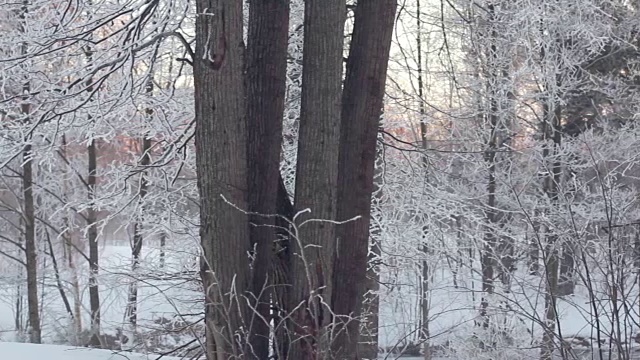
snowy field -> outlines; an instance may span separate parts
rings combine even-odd
[[[146,355],[127,352],[118,353],[113,351],[82,348],[76,348],[63,346],[49,345],[42,345],[18,343],[12,343],[0,342],[0,353],[3,360],[100,360],[148,360],[157,358],[157,356]],[[170,360],[177,360],[177,358],[169,357],[164,357],[161,359]]]
[[[197,267],[195,245],[169,246],[164,267],[160,268],[158,249],[144,248],[141,266],[137,275],[139,288],[139,326],[151,333],[156,330],[160,331],[167,321],[196,322],[200,317],[200,294],[197,288]],[[434,358],[477,359],[491,358],[491,352],[477,355],[477,345],[473,339],[478,312],[481,285],[478,276],[458,274],[455,287],[452,283],[452,273],[443,266],[434,272],[430,296],[430,317],[431,345],[440,349],[434,353]],[[544,298],[539,292],[539,279],[523,275],[514,277],[508,298],[494,299],[501,307],[493,309],[495,317],[504,320],[505,330],[509,332],[509,341],[503,349],[495,349],[493,354],[500,353],[499,358],[538,358],[541,329],[537,324],[543,316]],[[380,348],[401,347],[418,340],[416,331],[419,317],[417,275],[405,272],[383,276],[395,276],[395,288],[381,288]],[[132,280],[130,273],[130,248],[126,246],[107,246],[102,248],[102,269],[100,277],[102,304],[103,332],[117,337],[126,324],[124,316],[128,288]],[[585,288],[578,285],[575,295],[560,300],[558,304],[560,330],[572,349],[572,354],[578,359],[592,359],[591,351],[584,346],[584,342],[594,338],[594,316]],[[69,344],[69,328],[52,273],[47,272],[42,288],[43,339],[46,343]],[[15,336],[15,305],[20,289],[16,279],[8,276],[9,272],[3,270],[1,279],[4,283],[0,291],[0,342],[23,341]],[[105,355],[114,354],[91,351],[86,353],[68,348],[51,347],[52,352],[66,357],[56,358],[46,357],[50,360],[84,359],[91,360],[106,360]],[[639,347],[632,339],[638,332],[639,319],[629,313],[619,313],[620,318],[629,326],[621,336],[631,341],[624,346]],[[612,333],[609,299],[598,300],[600,326],[603,333]],[[162,337],[163,347],[173,347],[184,344],[190,336],[175,334]],[[89,326],[87,284],[83,282],[81,297],[84,309],[83,327]],[[167,350],[148,341],[133,350],[142,353],[158,353]],[[17,344],[2,343],[0,359],[14,360],[4,355],[20,348]],[[40,359],[35,347],[24,345],[25,355],[32,354]],[[604,358],[608,358],[610,344],[604,344],[603,349]],[[397,354],[381,355],[380,359],[397,359]],[[79,274],[80,279],[87,279],[87,272]],[[72,290],[67,283],[65,290],[70,294]],[[22,356],[19,360],[32,360]]]

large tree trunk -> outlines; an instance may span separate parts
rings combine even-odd
[[[294,209],[282,177],[280,177],[278,187],[277,212],[278,216],[275,223],[278,238],[275,247],[275,256],[270,273],[274,277],[273,282],[273,294],[272,305],[274,309],[273,317],[274,329],[273,354],[275,359],[282,360],[287,359],[291,339],[288,332],[287,320],[291,303],[291,283],[292,278],[291,249],[290,225],[294,214]]]
[[[196,5],[196,48],[194,62],[194,74],[196,129],[195,133],[198,180],[200,199],[200,229],[201,243],[204,253],[201,259],[201,275],[205,292],[206,352],[208,360],[221,360],[239,357],[243,353],[246,334],[243,330],[243,321],[249,314],[245,297],[249,284],[249,268],[248,253],[250,249],[248,216],[240,210],[247,210],[247,198],[246,115],[244,82],[243,5],[241,0],[225,1],[197,0]]]
[[[331,304],[333,264],[335,248],[335,225],[329,221],[336,220],[336,212],[340,119],[344,34],[343,35],[346,13],[345,0],[306,0],[305,7],[301,111],[296,176],[295,208],[297,212],[307,209],[311,211],[299,215],[296,220],[298,226],[294,242],[293,269],[293,280],[292,307],[299,306],[293,317],[295,335],[290,359],[314,359],[324,356],[329,349],[330,343],[327,327],[331,322],[330,312],[326,305]],[[304,222],[311,219],[318,220]]]
[[[355,12],[354,26],[346,69],[346,77],[342,102],[342,118],[340,130],[340,150],[339,163],[337,219],[342,220],[360,217],[339,226],[332,306],[337,318],[336,338],[333,344],[334,353],[337,358],[354,359],[357,355],[360,325],[360,318],[367,283],[366,276],[370,235],[371,202],[374,185],[374,168],[376,156],[376,144],[379,122],[382,111],[387,69],[396,8],[396,0],[372,0],[358,2]]]
[[[365,332],[360,334],[359,345],[359,353],[362,358],[367,359],[373,359],[377,358],[379,349],[378,333],[379,323],[379,313],[380,267],[382,248],[381,240],[382,230],[379,224],[372,223],[370,227],[370,249],[368,262],[369,262],[367,273],[367,284],[364,305],[364,314],[366,314],[363,319],[364,325],[360,328]],[[374,187],[372,197],[372,210],[378,207],[378,212],[383,193],[382,189],[384,168],[381,163],[383,159],[383,148],[379,145],[376,153],[378,165],[374,170]],[[372,221],[374,218],[375,214],[371,213]]]
[[[274,230],[275,220],[274,216],[265,216],[276,214],[282,134],[282,126],[286,85],[286,63],[288,40],[289,0],[263,0],[250,2],[247,67],[247,111],[249,190],[249,209],[253,214],[251,218],[250,237],[253,250],[252,301],[256,302],[255,308],[260,317],[254,317],[253,325],[250,331],[253,355],[258,359],[265,359],[269,357],[269,324],[265,322],[270,320],[270,297],[271,291],[267,283],[272,281],[267,278],[273,259],[273,246],[276,235]]]

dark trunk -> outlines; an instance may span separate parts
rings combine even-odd
[[[562,248],[562,254],[560,258],[559,271],[559,277],[557,293],[558,296],[565,296],[574,294],[576,282],[574,278],[575,260],[574,248],[571,244],[564,242]]]
[[[73,322],[74,320],[74,313],[65,291],[60,274],[59,268],[57,260],[51,240],[49,235],[47,232],[47,243],[49,250],[49,255],[52,261],[55,279],[57,288],[62,300],[70,320]]]
[[[369,262],[367,273],[367,284],[364,305],[364,309],[365,317],[363,318],[364,326],[364,333],[360,334],[359,345],[359,354],[362,358],[369,359],[375,359],[378,354],[379,307],[380,273],[380,258],[382,251],[381,237],[382,233],[380,226],[376,225],[372,223],[370,229],[370,249],[368,262]],[[372,203],[372,210],[380,205],[382,197],[383,168],[381,163],[383,150],[379,145],[376,154],[379,165],[374,170],[374,184]],[[372,212],[372,221],[374,216]]]
[[[39,310],[38,295],[37,270],[38,266],[37,246],[35,236],[35,212],[33,190],[33,175],[31,155],[31,145],[25,145],[23,152],[23,170],[22,179],[24,202],[25,243],[27,287],[27,297],[29,320],[29,338],[31,343],[41,343],[40,314]]]
[[[38,258],[37,254],[38,250],[35,236],[35,211],[33,189],[33,174],[31,137],[28,136],[23,139],[25,143],[22,154],[23,169],[22,178],[22,188],[24,200],[24,210],[23,217],[25,228],[25,256],[27,284],[27,298],[29,325],[29,338],[31,343],[41,343],[40,312],[39,310],[37,280]],[[30,107],[28,95],[25,95],[22,99],[23,102],[20,109],[25,124],[30,124]],[[25,33],[24,23],[28,9],[28,1],[24,0],[20,15],[19,31]],[[25,79],[22,88],[23,94],[30,94],[31,87],[29,79]],[[28,51],[28,47],[27,43],[21,43],[21,54],[26,55]]]
[[[275,258],[272,264],[271,273],[273,277],[273,309],[274,335],[273,352],[276,359],[281,360],[287,359],[290,343],[290,338],[288,332],[288,327],[287,318],[290,312],[291,299],[292,269],[290,226],[294,213],[294,209],[282,178],[280,176],[278,185],[277,212],[278,216],[275,220],[277,241],[275,245]]]
[[[87,179],[89,207],[87,210],[87,217],[90,273],[89,280],[89,291],[91,319],[91,336],[90,345],[94,347],[101,347],[100,328],[101,324],[99,285],[97,279],[99,272],[99,250],[97,226],[97,215],[95,207],[96,188],[97,152],[96,140],[91,139],[88,148],[88,179]]]
[[[355,10],[354,26],[346,68],[346,73],[342,103],[342,119],[340,131],[340,152],[339,163],[337,219],[344,220],[360,217],[337,227],[338,241],[334,280],[333,311],[340,317],[335,319],[338,326],[333,348],[336,356],[351,359],[357,356],[361,314],[367,282],[368,249],[370,237],[371,203],[374,186],[374,168],[376,156],[376,142],[385,91],[386,74],[396,8],[396,0],[360,1]]]
[[[327,327],[332,321],[327,304],[331,304],[333,266],[335,250],[335,225],[329,222],[336,219],[340,116],[344,35],[346,9],[344,0],[306,0],[305,5],[301,112],[296,175],[295,212],[310,210],[296,218],[297,236],[292,240],[294,250],[292,274],[297,274],[293,280],[292,307],[300,306],[291,319],[294,325],[291,359],[301,360],[321,358],[328,353],[331,341]]]
[[[273,260],[273,247],[276,237],[274,229],[275,219],[272,215],[277,213],[277,203],[284,103],[286,84],[286,63],[288,40],[289,2],[284,0],[265,0],[250,2],[247,68],[247,99],[248,162],[249,210],[254,214],[251,218],[250,237],[254,255],[252,272],[252,302],[256,301],[255,308],[260,317],[254,317],[250,340],[254,358],[265,359],[269,357],[269,324],[265,322],[271,320],[270,293],[268,274]]]
[[[165,260],[166,254],[165,256],[166,248],[166,233],[163,231],[160,235],[160,252],[159,254],[160,268],[164,270],[166,258]]]
[[[208,360],[223,360],[239,357],[245,352],[246,326],[243,319],[247,319],[250,314],[244,298],[249,287],[249,266],[248,255],[250,248],[248,216],[240,210],[247,210],[247,140],[244,77],[243,10],[242,1],[221,1],[197,0],[196,7],[196,47],[194,62],[195,111],[196,121],[195,139],[196,147],[196,161],[200,199],[200,230],[201,244],[204,252],[201,261],[201,273],[205,294],[206,353]]]
[[[561,108],[559,104],[553,103],[551,98],[548,94],[543,105],[543,126],[542,130],[544,143],[543,152],[543,160],[551,162],[551,171],[545,180],[543,188],[550,201],[552,206],[558,206],[559,198],[559,189],[562,167],[559,156],[562,136],[561,131]],[[541,360],[551,360],[554,348],[557,317],[557,301],[559,262],[559,256],[557,246],[558,236],[554,234],[552,229],[548,229],[547,242],[544,261],[546,285],[545,300],[545,314],[544,329],[541,347]],[[557,77],[555,87],[561,85]],[[549,91],[550,83],[545,90]],[[544,52],[542,58],[545,59]]]

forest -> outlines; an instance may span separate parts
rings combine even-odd
[[[20,359],[20,343],[41,344],[34,356],[54,356],[55,360],[100,359],[109,354],[139,359],[278,360],[426,359],[484,360],[539,359],[640,360],[640,3],[631,0],[0,0],[0,351]],[[79,349],[76,358],[58,358],[52,354]]]

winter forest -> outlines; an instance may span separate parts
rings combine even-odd
[[[136,359],[277,360],[452,359],[467,360],[640,359],[640,125],[640,6],[633,0],[0,0],[0,348],[26,343],[102,349]],[[81,354],[63,360],[90,359]]]

